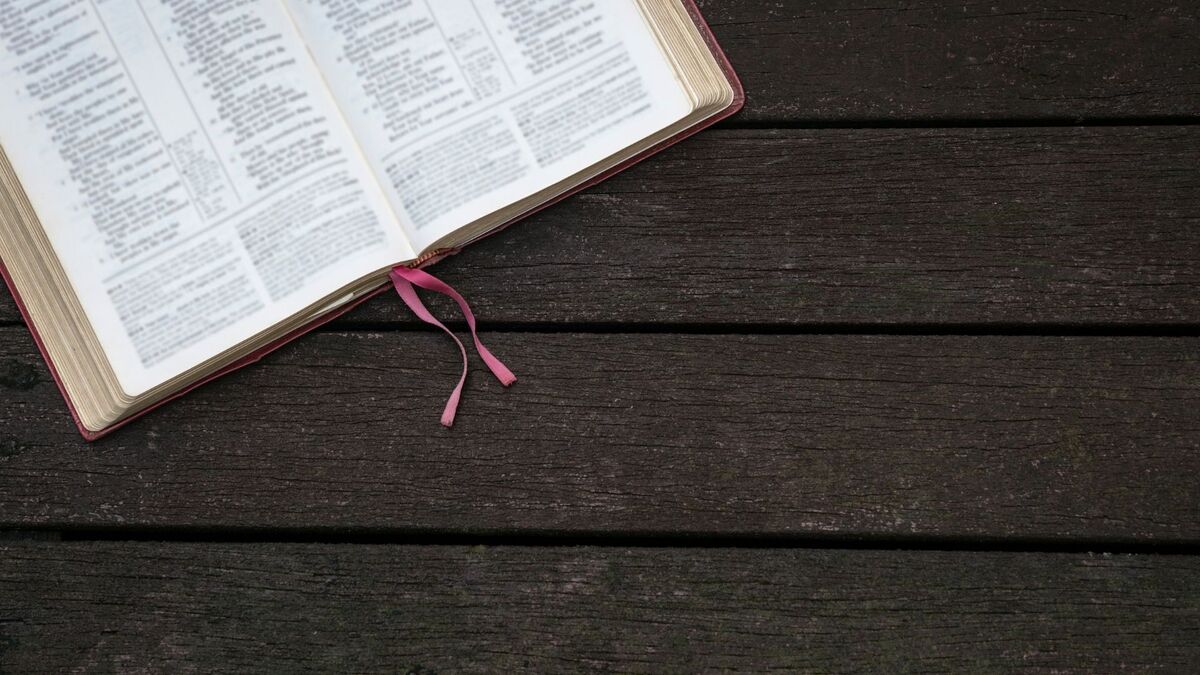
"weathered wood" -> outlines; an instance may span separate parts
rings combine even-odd
[[[1164,556],[742,549],[484,548],[399,546],[83,544],[0,545],[0,669],[13,672],[121,671],[126,672],[471,672],[772,670],[993,672],[1026,669],[1053,671],[1188,671],[1200,658],[1200,558]]]
[[[844,131],[731,131],[707,133],[609,182],[438,265],[437,272],[470,296],[484,322],[789,324],[794,325],[930,323],[1060,323],[1064,324],[1200,323],[1200,171],[1200,127],[1151,128]],[[349,318],[382,324],[410,321],[398,301],[376,301]],[[16,320],[9,298],[2,299],[0,319]]]
[[[230,531],[371,532],[388,539],[412,533],[619,534],[964,542],[1196,544],[1200,538],[1200,339],[1183,338],[704,335],[501,333],[487,337],[523,379],[511,392],[476,374],[457,430],[445,432],[435,423],[458,357],[437,335],[366,331],[315,335],[90,447],[79,440],[7,294],[1,293],[0,374],[0,526],[63,531],[131,527]],[[1176,2],[904,2],[700,0],[750,90],[743,116],[438,267],[490,321],[518,325],[708,327],[932,324],[1050,326],[1200,325],[1200,126],[736,131],[736,126],[914,126],[1083,121],[1200,122],[1200,7]],[[10,542],[0,535],[0,672],[89,670],[310,671],[819,669],[928,670],[1188,670],[1200,659],[1200,557],[777,549],[488,547]],[[413,326],[394,300],[375,301],[332,328]]]
[[[487,342],[522,378],[510,391],[475,371],[456,429],[440,429],[437,418],[458,371],[457,352],[442,336],[424,333],[325,333],[307,337],[261,363],[199,391],[93,446],[80,441],[25,332],[11,327],[0,333],[0,527],[70,528],[91,526],[361,528],[398,532],[628,533],[798,537],[901,537],[1136,542],[1200,542],[1200,339],[983,337],[491,334]]]
[[[1003,0],[970,4],[957,0],[904,0],[884,3],[861,0],[703,0],[703,11],[747,86],[748,100],[741,122],[872,123],[893,121],[1082,119],[1200,115],[1200,7],[1195,2],[1106,0]]]

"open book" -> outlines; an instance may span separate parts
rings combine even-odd
[[[262,354],[379,289],[393,266],[422,266],[630,163],[741,106],[741,88],[690,0],[0,0],[0,256],[7,279],[85,436],[95,438],[148,408]]]

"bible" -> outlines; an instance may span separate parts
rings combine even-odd
[[[391,274],[418,270],[737,111],[744,100],[741,85],[691,0],[0,0],[0,268],[85,438],[96,439],[162,403],[245,364],[343,312],[385,287]]]

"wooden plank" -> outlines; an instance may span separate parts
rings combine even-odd
[[[558,334],[491,334],[487,342],[522,378],[508,391],[480,371],[474,373],[457,427],[440,429],[437,418],[459,368],[457,351],[440,335],[397,332],[323,333],[301,340],[261,363],[203,389],[96,445],[82,443],[23,330],[0,331],[0,527],[298,528],[306,531],[363,528],[387,532],[653,534],[810,538],[931,538],[1180,543],[1200,541],[1200,338],[1168,338]]]
[[[1198,117],[1200,99],[1200,5],[1172,0],[1131,3],[1125,0],[1001,0],[985,3],[965,3],[958,0],[906,0],[882,3],[859,0],[787,0],[779,3],[756,0],[704,0],[699,4],[747,87],[749,101],[739,122],[866,123],[951,121],[1120,119],[1162,116]]]
[[[473,672],[770,670],[991,672],[1014,670],[1187,672],[1200,658],[1200,558],[1175,556],[745,549],[643,549],[112,543],[15,544],[0,547],[0,669],[13,672],[121,671],[126,672]]]
[[[1200,127],[843,131],[728,131],[705,134],[609,182],[438,265],[437,272],[466,293],[485,322],[773,324],[815,326],[846,323],[885,325],[912,323],[1112,325],[1146,323],[1193,324],[1200,322],[1200,205]],[[376,301],[350,319],[382,326],[410,322],[398,301]],[[15,322],[15,313],[7,297],[0,306],[0,319]],[[444,316],[458,316],[442,304]]]

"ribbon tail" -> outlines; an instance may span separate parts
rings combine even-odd
[[[425,323],[436,326],[448,335],[457,345],[463,358],[463,369],[458,383],[448,399],[441,418],[441,424],[449,429],[453,426],[457,411],[465,384],[469,367],[468,357],[465,346],[459,338],[432,314],[423,303],[410,282],[404,276],[393,271],[391,277],[394,287],[401,298],[413,313]]]

